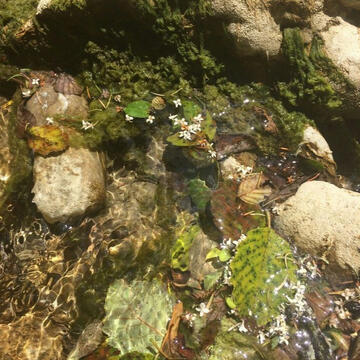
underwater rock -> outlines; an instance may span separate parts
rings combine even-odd
[[[360,228],[360,219],[358,215],[360,211],[360,194],[349,190],[339,188],[334,185],[320,181],[305,182],[299,188],[297,193],[278,207],[278,216],[274,218],[275,227],[279,233],[294,240],[298,247],[312,255],[321,257],[329,262],[329,270],[341,276],[350,276],[360,270],[360,255],[359,250]]]
[[[225,21],[225,25],[227,30],[232,37],[237,54],[242,57],[257,55],[268,56],[272,57],[278,55],[279,53],[282,40],[282,36],[279,25],[275,22],[263,1],[229,0],[213,0],[212,7],[216,17],[219,17]]]
[[[70,148],[63,153],[57,156],[44,157],[36,156],[34,162],[34,186],[32,191],[35,195],[33,201],[46,220],[50,223],[71,221],[89,212],[99,209],[102,205],[105,199],[105,178],[101,155],[83,148],[78,149]]]

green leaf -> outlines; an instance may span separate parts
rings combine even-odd
[[[210,250],[206,257],[206,260],[217,258],[222,262],[227,262],[231,257],[231,255],[228,249],[222,249],[214,248]]]
[[[207,203],[210,201],[212,192],[206,185],[205,181],[203,181],[197,178],[198,179],[193,179],[188,182],[188,190],[191,198],[193,202],[197,207],[199,211],[204,211],[206,208]]]
[[[215,271],[217,272],[211,273],[206,275],[204,279],[204,289],[208,291],[208,290],[212,289],[221,277],[223,273],[223,271]]]
[[[176,133],[172,135],[168,137],[167,136],[167,141],[176,146],[187,147],[197,145],[198,141],[197,140],[193,141],[185,140],[184,139],[179,137],[179,133]]]
[[[162,284],[156,280],[151,282],[141,281],[135,281],[130,284],[128,284],[122,279],[116,281],[109,287],[105,302],[105,309],[106,315],[104,321],[103,331],[108,337],[108,343],[113,347],[121,351],[122,354],[133,352],[148,353],[150,348],[156,353],[155,343],[160,348],[163,336],[166,332],[166,328],[168,320],[171,316],[173,306],[175,302],[173,298],[167,292]]]
[[[195,103],[191,101],[187,100],[183,100],[182,102],[184,115],[185,119],[189,122],[191,122],[192,118],[201,113],[202,111],[200,107]]]
[[[286,296],[291,296],[293,292],[285,286],[285,282],[296,282],[296,272],[297,268],[294,262],[289,244],[275,233],[271,228],[258,228],[248,232],[246,239],[238,245],[236,254],[230,265],[232,272],[232,276],[230,281],[233,286],[232,298],[241,316],[248,316],[250,310],[254,315],[258,325],[262,326],[280,314],[279,306],[286,301]]]
[[[236,305],[232,299],[231,297],[227,297],[226,296],[225,301],[227,305],[230,309],[236,309]]]
[[[207,112],[206,116],[201,125],[203,131],[207,137],[209,141],[213,140],[215,138],[216,132],[216,123],[212,118],[209,112]]]
[[[132,102],[125,107],[124,112],[128,115],[132,117],[141,118],[147,118],[149,114],[149,111],[151,107],[151,103],[143,100],[138,100],[140,101],[136,101]]]
[[[68,146],[69,142],[68,135],[64,132],[58,126],[50,125],[45,125],[43,126],[34,126],[29,129],[28,132],[29,135],[28,142],[29,147],[35,151],[35,152],[45,156],[51,153],[58,152],[65,150]]]

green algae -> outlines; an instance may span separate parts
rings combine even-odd
[[[288,83],[278,82],[279,93],[293,106],[310,105],[317,105],[329,109],[337,109],[342,105],[342,101],[339,96],[334,87],[333,80],[341,78],[339,72],[329,59],[326,58],[321,49],[322,45],[319,38],[315,37],[312,44],[310,54],[307,53],[300,32],[299,28],[286,28],[283,33],[283,42],[282,47],[283,53],[287,59],[290,67],[290,80]],[[328,78],[326,73],[331,74],[331,79]]]

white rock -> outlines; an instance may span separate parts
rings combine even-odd
[[[46,220],[50,223],[71,221],[73,219],[84,214],[84,213],[98,209],[103,204],[105,197],[105,177],[101,159],[99,154],[82,148],[78,149],[71,148],[57,156],[51,156],[47,157],[37,156],[34,161],[34,186],[32,191],[35,195],[33,201]]]
[[[270,13],[262,1],[253,1],[249,6],[249,1],[243,0],[213,0],[212,5],[215,15],[224,19],[224,22],[227,22],[227,29],[234,39],[235,49],[240,56],[250,56],[259,54],[265,56],[274,56],[279,53],[282,39],[282,35],[280,30],[280,26],[275,22]]]
[[[332,152],[328,144],[325,139],[319,131],[311,126],[305,128],[303,135],[303,139],[299,146],[299,150],[304,145],[310,146],[315,155],[319,157],[324,159],[329,162],[334,163],[334,158],[333,160]]]
[[[279,215],[274,219],[276,229],[281,235],[292,238],[298,247],[311,254],[326,258],[329,262],[330,268],[337,271],[341,270],[342,274],[349,275],[360,270],[360,194],[349,190],[341,189],[329,183],[318,181],[313,181],[302,184],[296,194],[278,207]]]

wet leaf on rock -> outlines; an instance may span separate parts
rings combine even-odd
[[[128,115],[132,117],[139,118],[147,118],[149,114],[149,111],[151,107],[151,103],[148,102],[143,100],[138,100],[140,101],[136,101],[132,102],[125,107],[124,112]]]
[[[242,233],[245,233],[249,230],[256,227],[261,226],[265,223],[265,217],[259,214],[260,210],[257,206],[252,206],[245,204],[240,204],[237,200],[237,183],[232,181],[228,181],[221,184],[221,185],[213,194],[211,201],[211,210],[216,227],[222,232],[225,237],[235,240],[239,239]],[[252,211],[256,213],[243,216]]]
[[[108,337],[108,343],[113,347],[121,351],[122,354],[133,352],[148,353],[150,348],[156,353],[158,348],[160,348],[163,337],[166,332],[166,326],[174,305],[174,299],[170,296],[161,283],[155,280],[151,282],[143,281],[135,281],[130,284],[126,283],[123,279],[118,279],[109,287],[105,302],[105,309],[106,315],[104,321],[103,331]],[[157,348],[153,344],[157,344]]]
[[[183,147],[195,146],[198,144],[198,140],[196,139],[192,141],[187,140],[183,140],[185,139],[179,137],[179,133],[176,133],[172,135],[167,137],[167,141],[171,143],[173,145]]]
[[[35,151],[35,152],[45,156],[51,153],[58,152],[65,150],[68,146],[69,142],[67,134],[62,131],[62,129],[57,126],[51,125],[46,125],[42,126],[35,126],[31,127],[28,131],[29,136],[28,143],[29,147]]]
[[[258,228],[248,232],[245,240],[238,245],[235,257],[231,263],[232,276],[230,281],[233,286],[232,298],[240,314],[248,317],[250,309],[255,316],[258,325],[262,326],[280,314],[279,306],[286,301],[286,296],[291,296],[293,292],[283,285],[286,281],[296,283],[296,266],[293,261],[291,250],[289,244],[275,233],[271,228]]]
[[[200,211],[204,211],[206,207],[208,202],[210,201],[212,192],[207,186],[205,182],[205,181],[195,178],[197,179],[193,179],[188,182],[188,190],[191,198],[193,202],[197,207]]]
[[[251,204],[258,204],[263,201],[266,196],[270,195],[272,191],[269,186],[262,186],[265,180],[265,178],[261,172],[256,174],[251,174],[244,178],[240,184],[238,191],[238,197],[246,203]]]

